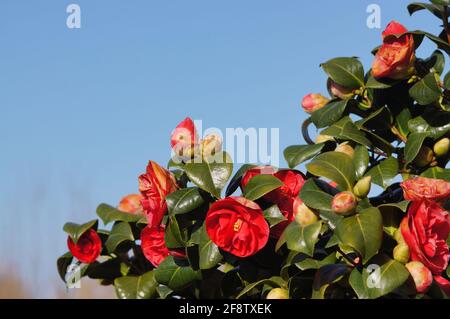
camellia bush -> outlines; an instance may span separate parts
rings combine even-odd
[[[425,9],[443,21],[444,30],[440,35],[408,30],[399,22],[391,21],[382,34],[380,46],[374,49],[373,65],[367,71],[356,57],[335,57],[320,66],[328,76],[327,86],[330,98],[310,93],[302,101],[303,109],[310,115],[301,127],[306,145],[290,146],[283,152],[289,169],[243,164],[233,176],[233,164],[228,154],[223,151],[219,135],[209,135],[200,140],[192,120],[188,117],[176,127],[170,138],[174,156],[165,167],[151,161],[139,179],[139,194],[125,196],[116,207],[102,203],[97,209],[97,216],[105,227],[100,230],[98,218],[83,224],[67,223],[64,227],[69,251],[57,260],[59,275],[69,284],[81,276],[98,279],[100,285],[113,285],[119,298],[257,298],[280,299],[323,298],[446,298],[450,293],[449,243],[450,219],[448,214],[450,190],[449,150],[450,146],[450,73],[444,75],[446,55],[450,54],[448,18],[448,0],[434,0],[429,3],[414,3],[408,6],[410,14]],[[429,57],[419,58],[415,52],[424,40],[430,41],[438,47]],[[315,142],[308,135],[314,126],[318,132]]]

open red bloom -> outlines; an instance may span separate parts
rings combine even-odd
[[[450,196],[450,183],[443,180],[427,178],[423,177],[416,177],[418,178],[409,179],[403,182],[400,186],[403,188],[404,194],[405,199],[414,201],[431,200],[437,201],[445,199]]]
[[[73,256],[83,263],[93,263],[97,259],[101,252],[102,247],[102,243],[100,238],[95,230],[89,229],[80,237],[76,244],[69,235],[67,242],[69,250]]]
[[[164,239],[165,230],[163,226],[156,226],[151,228],[147,226],[141,232],[141,247],[144,255],[156,268],[169,254],[169,249],[166,247]]]
[[[440,275],[447,267],[450,256],[449,249],[446,242],[450,232],[450,225],[448,216],[448,212],[443,209],[440,205],[434,202],[424,201],[420,202],[413,202],[408,210],[407,217],[404,218],[400,226],[402,234],[410,250],[412,260],[421,262],[426,267],[435,275]]]
[[[269,237],[269,227],[264,218],[262,210],[257,204],[242,197],[229,197],[212,204],[207,214],[205,222],[208,235],[215,244],[222,249],[238,257],[247,257],[255,254],[265,246]]]
[[[144,198],[141,201],[142,206],[150,227],[158,226],[167,210],[167,207],[165,199],[167,195],[177,190],[178,188],[175,179],[171,173],[154,162],[150,161],[147,167],[147,172],[139,177],[139,190]]]
[[[373,77],[378,78],[405,79],[414,72],[415,52],[415,48],[413,36],[410,34],[403,34],[408,31],[404,26],[399,23],[392,21],[387,27],[382,35],[383,39],[383,44],[376,54],[372,67]],[[401,36],[397,38],[400,34]]]
[[[247,170],[245,174],[243,175],[241,183],[241,188],[244,189],[245,187],[252,178],[258,175],[265,174],[269,175],[273,175],[275,173],[275,169],[271,166],[260,166]]]

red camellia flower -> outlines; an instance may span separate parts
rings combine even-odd
[[[73,256],[83,263],[93,263],[97,259],[101,252],[102,247],[102,243],[100,238],[95,230],[89,229],[80,237],[76,244],[69,235],[67,242],[69,250]]]
[[[294,198],[298,196],[306,180],[303,174],[297,171],[291,170],[280,170],[273,175],[285,184],[284,185],[274,190],[266,195],[267,199],[275,203],[279,203],[288,199]]]
[[[136,213],[141,207],[141,200],[144,198],[139,194],[131,194],[122,198],[119,204],[118,209],[121,211],[129,213]]]
[[[383,44],[376,54],[372,67],[373,77],[379,78],[404,79],[408,77],[414,72],[415,52],[415,48],[413,36],[409,34],[403,34],[409,31],[401,24],[393,21],[387,27],[382,35],[383,39]],[[402,35],[401,36],[397,38],[398,35]]]
[[[245,187],[252,178],[258,175],[265,174],[269,175],[273,175],[275,173],[275,169],[271,166],[260,166],[247,170],[245,174],[243,175],[241,183],[241,188],[244,189]]]
[[[413,202],[408,210],[407,217],[404,218],[400,226],[402,234],[407,245],[409,246],[412,260],[421,262],[426,267],[435,275],[440,275],[447,267],[450,256],[449,250],[446,241],[450,232],[450,225],[448,216],[448,212],[443,209],[440,205],[434,202],[423,201],[421,202]]]
[[[205,222],[208,235],[215,244],[222,249],[238,257],[247,257],[255,254],[265,246],[269,237],[269,227],[264,218],[262,210],[257,204],[242,197],[229,197],[212,204],[207,214]]]
[[[141,201],[142,206],[150,227],[158,226],[167,210],[167,207],[165,199],[167,195],[177,190],[178,188],[175,179],[171,173],[154,162],[150,161],[147,167],[147,172],[139,177],[139,190],[144,198]]]
[[[164,239],[165,229],[163,226],[148,227],[147,225],[141,232],[141,247],[144,255],[156,268],[169,254],[169,249],[166,247]]]
[[[171,145],[176,154],[180,156],[186,157],[190,157],[194,154],[195,146],[198,142],[198,135],[194,123],[191,118],[188,117],[176,126],[171,136]]]
[[[450,183],[443,180],[420,177],[410,179],[403,182],[401,186],[404,192],[404,196],[406,200],[416,201],[429,200],[439,201],[448,198],[450,195]]]

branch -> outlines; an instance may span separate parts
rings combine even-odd
[[[313,145],[316,143],[310,138],[308,128],[311,123],[312,125],[312,121],[310,117],[303,122],[303,123],[301,128],[303,137],[306,142],[311,145]]]

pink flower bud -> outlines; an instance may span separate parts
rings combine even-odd
[[[320,94],[308,94],[303,98],[302,102],[302,106],[305,111],[306,112],[310,114],[320,109],[326,105],[329,101],[330,100],[326,98]]]
[[[195,150],[198,143],[197,138],[198,138],[196,129],[194,123],[191,118],[187,117],[187,118],[177,125],[171,136],[171,144],[172,148],[176,154],[182,157],[190,158],[194,156]]]
[[[340,152],[346,154],[352,158],[353,160],[354,154],[354,149],[348,142],[344,142],[339,145],[338,146],[335,150],[336,152]]]
[[[335,213],[346,216],[353,214],[355,212],[357,205],[357,199],[355,195],[351,192],[349,191],[344,191],[346,192],[342,192],[335,195],[332,201],[332,209]]]
[[[311,209],[306,206],[300,198],[296,198],[294,202],[293,208],[294,208],[293,212],[294,212],[295,221],[302,226],[307,226],[312,224],[318,221],[318,217],[317,216]]]
[[[208,134],[201,142],[202,154],[204,158],[214,155],[222,150],[222,140],[220,136],[216,134]]]
[[[405,265],[412,277],[416,286],[416,288],[419,293],[423,293],[427,291],[431,284],[432,284],[433,278],[431,271],[427,268],[420,262],[416,261],[412,261]]]
[[[353,93],[353,89],[348,88],[340,85],[335,82],[330,78],[329,77],[327,84],[328,90],[331,96],[334,97],[344,100],[351,98],[354,94]]]

